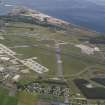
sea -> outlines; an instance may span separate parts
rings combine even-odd
[[[10,10],[16,6],[24,6],[33,9],[38,10],[44,13],[52,16],[56,18],[62,19],[76,25],[80,26],[85,27],[98,32],[105,33],[105,0],[0,0],[1,1],[0,6],[0,15],[4,15],[8,13]]]

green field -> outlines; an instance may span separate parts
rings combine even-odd
[[[8,91],[6,89],[0,88],[0,105],[17,105],[18,101],[19,100],[15,97],[8,96]]]
[[[60,51],[61,58],[63,62],[63,66],[62,64],[64,76],[68,81],[69,86],[70,84],[70,88],[74,94],[80,92],[77,88],[72,81],[73,79],[78,78],[84,78],[88,79],[88,72],[84,73],[85,70],[90,71],[94,69],[99,70],[105,70],[105,64],[104,66],[105,60],[100,54],[101,53],[96,53],[93,55],[88,55],[81,53],[81,51],[80,49],[75,47],[76,44],[83,44],[85,43],[79,40],[79,39],[83,37],[83,38],[87,37],[91,37],[90,35],[96,33],[78,30],[75,28],[67,30],[67,32],[63,30],[56,30],[48,27],[44,27],[39,25],[26,23],[20,22],[8,22],[8,27],[4,27],[5,32],[0,32],[0,36],[4,37],[4,40],[0,39],[0,43],[1,43],[8,47],[17,53],[17,55],[16,56],[21,59],[24,59],[32,57],[37,57],[37,61],[41,64],[49,69],[49,72],[44,75],[46,79],[47,78],[50,77],[48,78],[56,77],[57,75],[57,71],[58,67],[57,62],[55,45],[57,41],[59,43],[63,42],[67,44],[61,45],[60,44],[61,53]],[[37,99],[36,95],[26,93],[26,92],[19,93],[17,96],[17,99],[16,97],[12,97],[8,96],[7,91],[3,90],[5,89],[0,89],[0,105],[30,105],[35,105],[35,99]],[[31,70],[30,69],[30,73],[22,76],[22,80],[18,81],[23,84],[33,81],[37,78],[37,73],[36,73]],[[105,50],[104,46],[100,45],[98,45],[98,47]],[[18,104],[17,104],[17,100],[18,98]],[[89,45],[90,45],[90,43],[86,44]],[[30,29],[33,28],[32,30]]]
[[[75,74],[79,72],[84,70],[86,67],[99,64],[100,65],[104,66],[104,63],[102,63],[103,59],[101,56],[97,56],[82,54],[79,48],[74,47],[75,44],[83,43],[77,39],[79,39],[79,35],[77,38],[77,36],[67,35],[65,32],[61,31],[54,31],[46,27],[43,27],[35,25],[27,24],[27,26],[26,25],[26,23],[18,23],[14,22],[16,23],[9,23],[10,25],[10,27],[5,28],[6,32],[2,33],[5,40],[1,40],[0,42],[9,47],[13,50],[17,52],[17,54],[22,54],[22,55],[17,57],[22,58],[26,58],[35,57],[39,58],[36,60],[43,65],[49,68],[49,72],[48,75],[56,75],[57,67],[56,56],[55,45],[55,41],[62,41],[68,43],[64,45],[59,46],[61,47],[61,55],[63,62],[63,67],[65,76],[68,75]],[[30,29],[26,28],[31,26],[35,29],[32,32]],[[16,27],[17,25],[18,27],[17,29]],[[23,46],[25,45],[26,47]],[[50,58],[50,63],[49,61]],[[13,27],[14,25],[15,27]],[[20,25],[20,29],[19,27]]]

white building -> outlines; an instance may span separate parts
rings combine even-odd
[[[48,68],[47,68],[43,66],[37,62],[31,59],[25,59],[27,60],[22,60],[23,64],[31,69],[36,72],[40,74],[45,73],[43,72],[48,72]]]
[[[18,81],[20,77],[20,75],[16,75],[11,79],[14,81]]]

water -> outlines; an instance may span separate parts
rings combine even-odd
[[[86,27],[96,31],[105,33],[105,4],[104,0],[2,0],[2,3],[0,5],[0,14],[4,14],[8,12],[11,8],[14,8],[11,6],[19,5],[28,7],[34,9],[40,10],[40,11],[52,16],[62,19],[75,24],[78,25]]]

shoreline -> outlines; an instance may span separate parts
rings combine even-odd
[[[92,33],[104,34],[104,33],[96,31],[97,30],[93,30],[86,27],[74,24],[64,20],[51,16],[41,12],[39,10],[35,10],[22,6],[19,7],[18,5],[17,7],[14,7],[16,8],[11,11],[13,12],[10,12],[10,15],[14,16],[18,15],[25,16],[31,16],[33,18],[37,19],[41,22],[45,22],[44,21],[49,23],[50,24],[60,26],[64,26],[69,27],[67,26],[72,26],[76,28],[83,29],[84,30],[94,32]]]
[[[17,5],[13,6],[13,7],[10,11],[9,13],[6,13],[12,16],[19,16],[17,15],[24,16],[30,16],[35,19],[39,20],[41,22],[48,22],[48,24],[50,24],[60,26],[68,27],[69,26],[73,26],[75,28],[84,29],[82,30],[90,31],[94,33],[96,33],[104,35],[105,33],[96,31],[97,30],[93,30],[89,28],[79,25],[77,25],[68,21],[66,21],[62,19],[51,16],[41,12],[38,10],[34,10],[24,6],[15,6]]]
[[[8,15],[11,16],[20,16],[18,15],[23,16],[29,16],[33,18],[34,19],[36,19],[40,21],[40,22],[44,22],[55,25],[61,26],[65,25],[66,26],[70,25],[70,23],[61,19],[56,18],[52,16],[50,16],[39,11],[30,9],[31,8],[23,7],[16,7],[16,8],[9,12]]]

